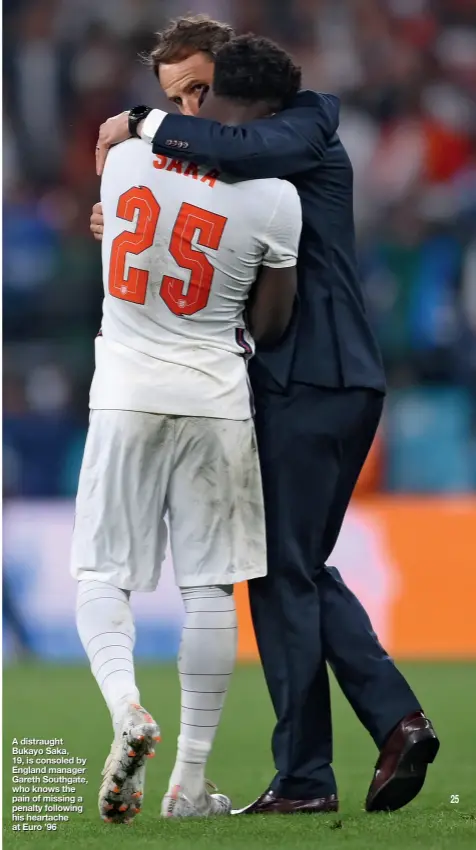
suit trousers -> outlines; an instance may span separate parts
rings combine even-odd
[[[293,382],[287,391],[274,390],[254,380],[256,426],[264,490],[268,554],[268,576],[249,581],[250,605],[258,646],[277,721],[273,735],[272,746],[277,774],[271,786],[278,795],[292,799],[312,799],[337,792],[332,767],[332,727],[327,660],[348,700],[379,748],[401,718],[421,708],[415,695],[377,639],[365,610],[335,569],[325,564],[335,545],[355,484],[373,441],[381,415],[384,395],[369,389],[327,389]]]

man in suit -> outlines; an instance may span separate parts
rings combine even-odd
[[[302,91],[285,110],[271,118],[229,127],[207,119],[206,99],[198,120],[140,107],[109,120],[101,127],[97,153],[99,173],[109,146],[136,132],[152,146],[153,153],[185,157],[199,164],[209,164],[243,180],[276,176],[293,181],[300,195],[303,211],[303,228],[298,265],[298,304],[289,332],[276,350],[259,352],[250,365],[266,509],[269,576],[249,583],[251,609],[258,645],[277,720],[272,743],[277,773],[269,788],[240,814],[336,811],[339,804],[332,766],[332,734],[327,659],[352,707],[373,738],[380,752],[366,801],[367,811],[400,809],[417,795],[440,744],[415,695],[379,642],[363,608],[327,560],[334,548],[352,492],[373,440],[382,412],[385,382],[379,351],[367,319],[357,268],[354,243],[352,167],[337,134],[340,104],[334,96]],[[154,69],[169,97],[190,113],[211,80],[214,52],[188,18],[171,26],[172,37],[152,54]]]

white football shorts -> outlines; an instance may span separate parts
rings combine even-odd
[[[91,415],[78,489],[72,546],[71,573],[77,579],[96,579],[130,591],[152,591],[157,587],[167,542],[167,527],[164,519],[167,512],[176,582],[181,587],[227,585],[266,575],[267,571],[264,514],[261,477],[253,422],[153,414],[118,410],[94,410]]]

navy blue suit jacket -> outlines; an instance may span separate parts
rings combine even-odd
[[[339,118],[339,100],[331,95],[303,91],[298,94],[292,106],[272,117],[237,126],[227,126],[207,119],[167,114],[153,140],[153,153],[187,157],[198,164],[208,164],[244,180],[275,177],[289,179],[296,187],[302,201],[303,227],[298,260],[298,305],[290,328],[283,342],[271,352],[259,352],[250,365],[250,374],[256,369],[270,377],[282,387],[293,381],[331,388],[365,387],[385,391],[385,381],[379,349],[367,319],[356,261],[353,213],[353,175],[351,163],[337,133]]]

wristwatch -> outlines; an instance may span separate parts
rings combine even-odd
[[[153,109],[144,105],[139,105],[130,110],[128,120],[128,124],[129,132],[131,137],[138,137],[137,128],[140,123],[147,118],[147,117],[152,110]]]

